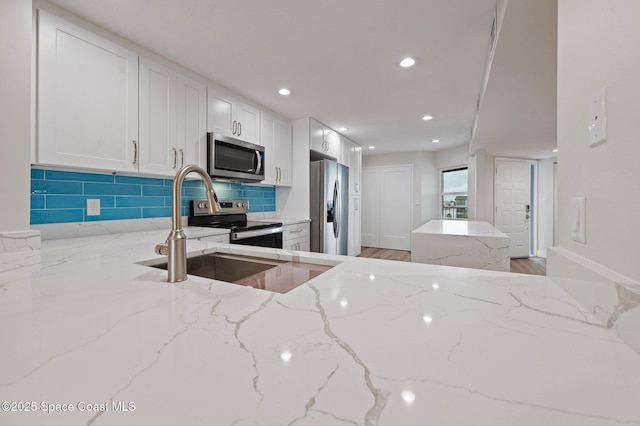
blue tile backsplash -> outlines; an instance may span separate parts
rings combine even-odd
[[[47,170],[31,167],[31,224],[39,224],[69,222],[83,222],[104,220],[167,217],[171,216],[171,179],[152,178],[106,174]],[[220,200],[235,199],[249,199],[249,212],[271,212],[276,210],[275,201],[275,188],[226,182],[213,182],[214,188]],[[187,216],[189,200],[196,198],[205,198],[204,184],[201,179],[184,181],[182,192],[182,214]],[[100,216],[86,216],[86,200],[90,199],[100,199]]]

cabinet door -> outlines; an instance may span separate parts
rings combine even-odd
[[[276,156],[276,163],[278,176],[277,181],[277,185],[282,186],[292,186],[292,131],[291,123],[280,120],[276,120],[275,125],[275,134],[274,149]]]
[[[346,138],[339,136],[340,154],[338,158],[338,162],[350,168],[350,161],[351,157],[350,154],[351,148],[353,144],[351,141]]]
[[[233,100],[224,94],[219,92],[209,86],[207,89],[207,103],[208,105],[207,128],[209,132],[221,133],[223,135],[235,137],[235,134],[237,127],[233,113]]]
[[[272,117],[262,112],[261,119],[260,130],[261,134],[260,138],[261,144],[265,149],[264,162],[265,178],[262,183],[270,185],[276,185],[279,175],[277,165],[277,155],[275,147],[275,134],[276,120]]]
[[[38,78],[37,82],[38,100],[38,120],[37,163],[119,171],[138,171],[138,58],[137,54],[44,11],[39,10],[38,33]]]
[[[310,128],[310,149],[318,152],[325,153],[324,130],[324,126],[317,122],[311,119]]]
[[[361,250],[361,222],[360,197],[350,197],[349,208],[349,225],[348,254],[351,256],[356,256],[360,254]]]
[[[350,155],[349,178],[350,194],[361,196],[361,190],[360,186],[361,184],[362,162],[362,148],[354,143],[350,143]]]
[[[337,133],[329,129],[324,129],[325,149],[325,153],[330,156],[337,159],[340,155],[340,139]]]
[[[179,167],[189,164],[195,164],[206,168],[206,86],[198,82],[178,73],[177,120],[177,135],[178,163]]]
[[[176,145],[176,72],[141,56],[140,61],[139,90],[140,125],[139,132],[140,144],[139,149],[140,161],[139,172],[167,175],[172,176],[179,167],[178,151]]]
[[[247,142],[258,144],[260,140],[260,111],[252,107],[239,102],[237,102],[234,106],[236,112],[235,119],[237,121],[238,125],[236,133],[236,137]]]

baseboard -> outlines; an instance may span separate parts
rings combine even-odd
[[[0,253],[6,253],[24,251],[39,250],[41,247],[41,234],[39,230],[26,230],[22,231],[0,232]]]
[[[563,248],[554,247],[548,249],[547,270],[547,276],[562,288],[581,304],[605,326],[619,336],[622,340],[640,354],[640,282],[635,281],[589,259],[583,257]]]

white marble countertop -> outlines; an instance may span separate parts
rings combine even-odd
[[[0,254],[0,399],[23,412],[0,411],[1,425],[404,425],[640,425],[640,357],[548,278],[432,265],[322,255],[188,241],[189,252],[226,251],[301,260],[342,263],[289,293],[278,294],[197,277],[178,284],[166,284],[166,272],[135,263],[156,257],[152,247],[166,237],[166,230],[44,241],[41,251]],[[43,412],[47,408],[73,407],[74,411]]]
[[[508,236],[497,229],[487,222],[479,221],[451,220],[432,220],[412,231],[413,233],[428,234],[451,235],[493,237],[508,238]]]

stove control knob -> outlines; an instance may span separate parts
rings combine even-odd
[[[237,203],[237,207],[243,207],[243,203]]]
[[[208,208],[208,204],[202,202],[198,204],[198,208],[202,209],[207,208]]]

